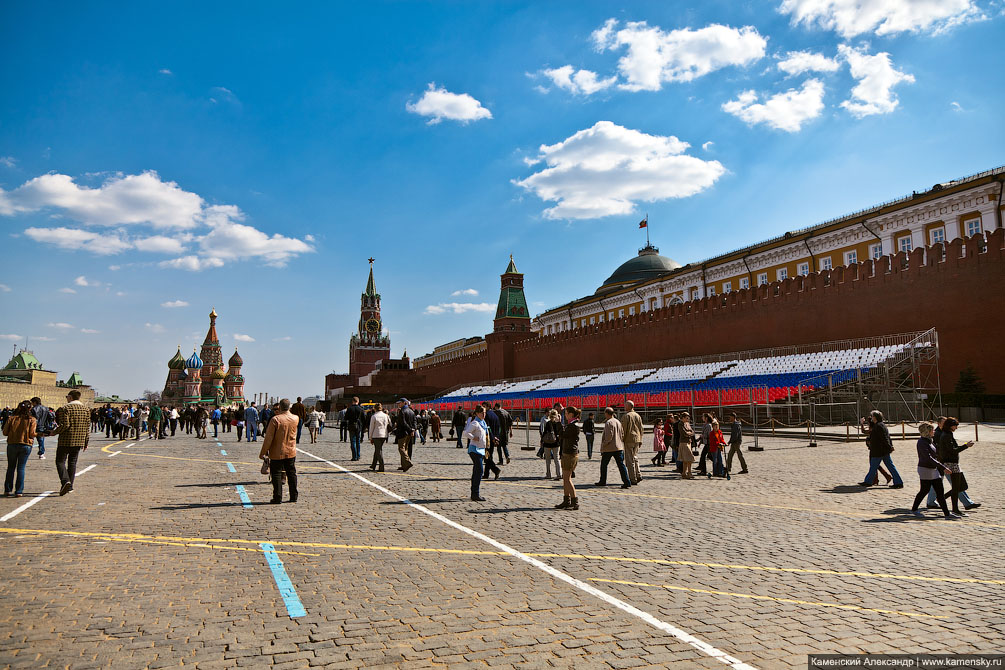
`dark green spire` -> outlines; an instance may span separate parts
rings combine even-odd
[[[377,297],[378,295],[376,291],[374,279],[373,275],[372,260],[371,261],[369,275],[364,295],[371,297]]]
[[[508,267],[506,269],[504,274],[519,274],[517,269],[512,255],[510,255],[510,259]]]

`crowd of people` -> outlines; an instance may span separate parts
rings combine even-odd
[[[39,458],[45,458],[45,437],[59,435],[56,462],[63,496],[72,490],[78,452],[87,448],[89,434],[104,432],[107,438],[124,439],[162,439],[180,434],[206,439],[210,425],[217,440],[220,432],[236,432],[238,441],[256,442],[262,434],[263,473],[269,473],[274,488],[273,503],[281,502],[283,483],[289,481],[291,502],[297,499],[295,456],[305,426],[312,445],[323,432],[326,414],[318,408],[283,400],[259,408],[255,403],[228,408],[212,408],[197,404],[180,408],[153,403],[86,409],[79,401],[79,391],[71,391],[64,406],[53,411],[36,397],[0,411],[0,425],[7,440],[8,464],[3,496],[22,496],[26,464],[36,440]],[[580,454],[580,437],[585,441],[586,459],[593,459],[595,435],[600,432],[600,477],[595,486],[606,486],[609,463],[614,461],[624,489],[639,485],[643,481],[639,455],[645,441],[644,421],[629,400],[620,418],[610,406],[599,420],[592,411],[583,418],[581,409],[557,403],[539,419],[537,456],[545,462],[544,477],[563,482],[563,500],[558,509],[579,510],[579,500],[574,482]],[[652,467],[672,466],[683,480],[697,476],[730,478],[735,457],[740,465],[739,475],[749,473],[742,450],[744,426],[734,412],[728,412],[722,424],[713,411],[702,414],[700,428],[694,427],[689,413],[684,411],[656,419],[652,427]],[[349,405],[336,413],[340,442],[349,442],[352,462],[362,460],[362,441],[367,440],[373,448],[370,470],[385,471],[383,447],[392,438],[398,451],[399,471],[408,472],[413,466],[414,445],[442,441],[445,423],[435,411],[414,410],[406,397],[386,410],[380,402],[364,407],[356,396]],[[979,504],[968,495],[969,485],[960,466],[960,454],[975,442],[958,443],[954,435],[960,423],[954,417],[939,417],[937,424],[921,423],[917,448],[920,485],[911,512],[923,517],[920,505],[927,495],[927,509],[940,509],[946,519],[959,519]],[[498,480],[502,466],[511,463],[509,447],[515,419],[497,402],[480,404],[468,413],[457,407],[449,421],[449,438],[456,441],[456,448],[465,448],[472,463],[470,500],[482,501],[480,481],[493,475]],[[860,487],[878,486],[881,474],[892,489],[904,489],[904,482],[892,459],[893,442],[881,412],[875,410],[861,422],[869,453],[869,469]],[[948,492],[943,485],[943,476],[950,483]]]

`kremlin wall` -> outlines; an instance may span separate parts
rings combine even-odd
[[[678,358],[916,332],[936,328],[939,339],[939,373],[942,390],[952,390],[962,370],[971,364],[989,393],[1005,393],[1005,349],[997,344],[1005,327],[1002,293],[1005,288],[1005,231],[1002,226],[1003,167],[931,187],[899,199],[700,262],[683,265],[662,256],[652,244],[624,263],[592,294],[530,318],[523,292],[524,275],[517,271],[513,258],[501,277],[500,296],[493,331],[484,337],[456,338],[415,360],[414,369],[403,361],[377,361],[366,378],[331,374],[326,381],[326,397],[430,397],[460,386],[540,376],[644,365]],[[360,332],[353,342],[369,342],[363,324],[372,318],[382,327],[372,271],[361,304]],[[547,286],[549,276],[532,279]]]

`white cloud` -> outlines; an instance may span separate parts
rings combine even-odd
[[[254,338],[246,334],[234,333],[232,338],[237,341],[244,342],[254,342],[255,340]]]
[[[145,324],[145,328],[154,333],[162,333],[165,331],[164,327],[160,324],[146,322]]]
[[[0,292],[11,292],[12,289],[7,285],[5,284],[0,284]]]
[[[425,314],[436,315],[443,314],[449,312],[459,314],[471,311],[478,312],[491,312],[496,310],[496,306],[489,303],[441,303],[437,305],[430,305],[426,307]]]
[[[62,329],[72,329],[75,327],[69,323],[63,322],[50,322],[47,326]]]
[[[594,72],[582,69],[576,71],[572,65],[566,65],[558,68],[542,70],[542,74],[549,78],[557,87],[577,95],[589,95],[606,89],[616,83],[618,77],[614,76],[604,79],[598,79],[598,75]]]
[[[983,13],[971,0],[783,0],[777,11],[790,15],[792,24],[834,30],[844,37],[849,38],[865,33],[873,32],[877,35],[886,35],[909,31],[938,33],[967,22],[984,19]]]
[[[112,271],[117,271],[121,269],[121,265],[110,265],[109,264],[108,269]]]
[[[184,244],[178,239],[165,236],[154,235],[149,237],[136,239],[133,244],[137,250],[146,252],[175,254],[182,253],[185,249]]]
[[[807,72],[836,72],[840,66],[836,59],[829,58],[819,53],[804,51],[794,52],[790,51],[778,62],[778,69],[790,75],[798,75]]]
[[[784,93],[776,94],[768,98],[762,103],[757,102],[758,94],[752,90],[744,91],[735,99],[722,104],[722,109],[751,125],[763,123],[773,128],[789,132],[798,132],[805,122],[819,116],[823,109],[824,86],[818,79],[808,79],[800,89],[791,89]]]
[[[673,136],[651,135],[625,128],[608,121],[600,121],[590,128],[582,130],[555,145],[542,145],[535,163],[545,162],[546,167],[526,178],[513,183],[556,205],[544,211],[544,217],[551,219],[584,219],[632,213],[637,202],[650,202],[693,195],[710,187],[726,170],[718,161],[706,161],[684,154],[689,145]]]
[[[161,303],[161,307],[168,308],[178,308],[185,307],[189,306],[189,303],[183,300],[175,300]]]
[[[209,98],[212,103],[217,104],[222,101],[240,107],[242,103],[238,97],[229,89],[219,86],[210,89],[211,97]]]
[[[422,97],[415,103],[408,102],[405,107],[409,112],[430,117],[429,125],[436,124],[445,119],[458,121],[465,123],[482,119],[491,119],[493,114],[478,101],[468,94],[454,94],[441,87],[437,88],[435,82],[431,82]]]
[[[96,334],[101,333],[99,332],[101,331],[93,329],[83,328],[79,331],[85,334]]]
[[[126,293],[122,291],[117,291],[115,296],[122,297],[126,295]]]
[[[304,241],[308,243],[314,243],[316,240],[314,236],[309,234],[304,236]]]
[[[85,251],[98,255],[114,255],[131,248],[131,244],[116,234],[99,234],[86,230],[62,227],[50,228],[37,228],[33,227],[25,230],[25,235],[37,242],[53,245],[61,249],[75,251]]]
[[[913,75],[894,69],[889,54],[884,52],[873,55],[866,54],[864,49],[857,49],[844,45],[839,45],[839,55],[849,63],[851,74],[859,82],[851,91],[852,99],[840,104],[854,116],[860,118],[871,115],[889,113],[895,110],[899,103],[897,96],[893,93],[892,88],[902,82],[911,83],[915,81]]]
[[[155,171],[148,171],[137,175],[113,176],[97,188],[82,187],[75,183],[71,176],[53,173],[37,177],[9,192],[0,191],[0,214],[30,213],[45,209],[58,210],[67,217],[86,224],[106,226],[129,224],[148,224],[158,228],[193,228],[199,223],[203,204],[202,198],[194,193],[184,191],[174,182],[163,182]]]
[[[282,336],[284,337],[273,338],[273,341],[279,342],[284,341],[289,341],[293,340],[291,336]]]
[[[23,336],[16,334],[0,334],[0,340],[15,341],[20,341],[24,339]]]
[[[56,341],[56,338],[45,336],[32,336],[29,340],[35,341],[52,342]]]
[[[965,111],[959,103],[953,100],[950,104],[951,108],[956,112],[961,112]]]
[[[0,156],[0,164],[6,167],[11,168],[15,167],[17,162],[15,158],[11,156]]]
[[[714,141],[707,141],[701,145],[703,150],[707,151],[714,145]]]
[[[200,271],[205,269],[221,267],[225,264],[221,259],[213,257],[203,258],[194,255],[190,255],[169,260],[159,262],[158,266],[162,268],[182,269],[190,271]]]
[[[158,70],[159,73],[165,75],[173,75],[173,73],[170,69],[164,68]]]
[[[76,290],[72,288],[65,287],[59,289],[59,292],[69,294],[76,294],[77,292]]]
[[[160,267],[177,267],[194,270],[220,266],[226,261],[257,259],[270,266],[282,267],[299,254],[314,251],[306,242],[276,234],[271,236],[243,222],[245,217],[238,207],[231,205],[209,205],[197,194],[184,191],[173,182],[162,182],[156,172],[145,172],[139,175],[127,176],[116,175],[97,188],[80,187],[67,175],[51,174],[36,178],[9,192],[0,189],[0,216],[10,216],[47,210],[87,225],[121,227],[115,230],[98,232],[81,228],[62,227],[25,229],[25,235],[31,239],[67,250],[85,251],[100,255],[113,255],[129,249],[145,252],[172,254],[180,257],[160,263]],[[145,226],[176,231],[169,235],[129,236],[125,230],[130,226]],[[183,256],[189,244],[198,246],[197,254]]]
[[[81,275],[76,278],[73,282],[78,286],[83,286],[85,287],[89,285],[87,280],[85,276]]]
[[[455,291],[450,294],[454,297],[463,296],[476,296],[480,293],[477,290],[470,288],[464,289]]]
[[[616,20],[610,19],[591,36],[598,51],[612,50],[627,46],[627,52],[619,59],[618,68],[626,83],[620,84],[621,88],[633,91],[645,90],[657,92],[667,82],[690,81],[727,66],[748,66],[764,56],[767,42],[752,25],[738,29],[714,23],[698,30],[686,28],[665,32],[657,26],[650,27],[646,22],[628,22],[623,29],[615,30],[618,24]]]

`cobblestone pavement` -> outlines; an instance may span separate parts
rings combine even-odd
[[[415,468],[402,474],[389,447],[386,473],[370,473],[368,444],[362,462],[348,462],[349,449],[332,429],[297,457],[301,493],[297,504],[267,505],[271,488],[259,471],[258,444],[236,441],[236,433],[222,433],[218,442],[187,437],[132,443],[97,438],[81,458],[76,490],[64,497],[48,496],[0,523],[0,665],[15,668],[156,668],[182,665],[202,668],[509,667],[633,668],[805,667],[807,653],[819,652],[1000,652],[1005,635],[1005,569],[1001,556],[1005,430],[981,427],[981,442],[961,459],[979,508],[962,521],[946,522],[933,510],[920,520],[907,514],[917,486],[913,441],[898,442],[894,458],[907,483],[903,490],[858,488],[868,463],[863,443],[830,442],[811,450],[800,440],[763,439],[764,452],[746,453],[751,473],[725,479],[680,481],[670,468],[652,467],[649,448],[642,449],[644,481],[636,489],[596,488],[600,455],[581,459],[577,479],[581,508],[577,513],[552,509],[561,499],[560,482],[543,479],[544,463],[520,448],[520,430],[501,478],[483,483],[484,503],[469,501],[470,461],[450,442],[415,446]],[[0,517],[59,485],[52,461],[32,457],[24,499],[0,499]],[[292,619],[262,546],[272,543],[306,614]],[[243,506],[237,487],[248,493],[252,507]],[[336,466],[387,488],[382,491]],[[433,517],[391,493],[442,516]]]

